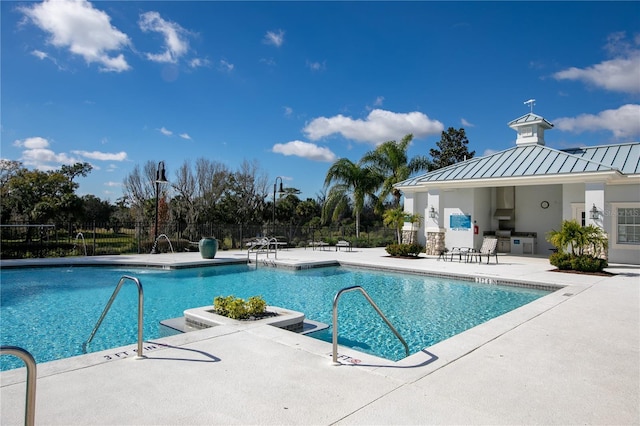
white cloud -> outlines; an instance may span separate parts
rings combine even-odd
[[[575,80],[584,82],[607,90],[626,93],[640,93],[640,79],[639,75],[640,65],[640,51],[625,40],[625,33],[614,33],[609,36],[608,42],[605,46],[605,50],[609,53],[617,57],[585,68],[572,67],[553,74],[553,77],[559,80]],[[636,45],[640,44],[640,39],[636,37],[633,41]]]
[[[466,127],[475,127],[475,125],[471,123],[464,118],[461,119],[461,124]]]
[[[323,60],[323,62],[314,62],[307,60],[306,62],[306,66],[310,68],[313,71],[322,71],[326,69],[326,64]]]
[[[586,131],[611,131],[616,138],[627,138],[640,136],[640,105],[634,104],[626,104],[617,109],[606,110],[601,112],[596,115],[590,114],[582,114],[576,117],[567,117],[559,118],[554,120],[554,126],[560,130],[578,133]]]
[[[228,62],[225,60],[220,60],[219,67],[220,70],[224,71],[229,72],[233,71],[235,65]]]
[[[106,153],[98,151],[91,151],[93,152],[78,150],[72,150],[71,153],[86,158],[103,161],[125,161],[127,158],[127,153],[123,151],[116,153]]]
[[[168,136],[172,136],[173,134],[173,132],[169,130],[164,127],[163,127],[159,129],[158,129],[163,135]]]
[[[122,183],[109,181],[104,183],[104,186],[111,187],[118,187],[122,186]]]
[[[291,107],[285,106],[284,109],[284,116],[288,117],[292,116],[293,113],[293,109]]]
[[[265,35],[263,41],[263,43],[273,45],[277,47],[280,47],[284,42],[284,31],[280,29],[276,31],[268,31]]]
[[[263,63],[268,66],[273,67],[277,65],[276,61],[272,58],[262,58],[258,61],[261,63]]]
[[[378,106],[376,107],[382,106],[385,98],[382,96],[378,96],[374,102],[374,106]]]
[[[185,133],[181,133],[179,136],[183,139],[187,140],[191,140],[192,139],[189,134]]]
[[[272,149],[273,153],[278,153],[287,156],[296,156],[316,161],[325,162],[332,162],[336,160],[337,156],[332,151],[325,147],[320,147],[315,144],[297,140],[281,144],[275,144]]]
[[[210,65],[210,61],[206,59],[196,58],[189,60],[189,66],[192,68],[207,67]]]
[[[436,120],[432,120],[422,112],[398,113],[374,108],[365,119],[354,119],[340,114],[331,118],[321,117],[314,119],[306,125],[303,131],[311,140],[317,140],[335,134],[339,134],[348,139],[377,145],[389,140],[398,140],[411,132],[416,138],[439,134],[444,128],[443,124]]]
[[[91,4],[85,0],[60,0],[58,1],[44,1],[33,6],[20,8],[27,18],[42,30],[49,34],[48,42],[58,48],[68,48],[71,53],[82,57],[88,64],[99,63],[101,71],[123,72],[131,68],[121,53],[111,57],[108,52],[117,51],[130,45],[129,37],[111,25],[109,16],[104,12],[93,8]],[[40,57],[44,59],[41,54],[35,54]]]
[[[48,54],[39,50],[35,50],[31,52],[32,54],[42,60],[49,58]]]
[[[151,61],[165,63],[176,63],[180,57],[187,53],[189,49],[189,45],[185,36],[188,32],[177,23],[166,21],[162,18],[158,12],[147,12],[140,15],[139,24],[140,29],[144,32],[157,32],[163,35],[165,46],[165,51],[158,54],[146,53],[146,57]]]
[[[17,147],[22,147],[28,149],[37,149],[46,148],[49,146],[49,142],[45,139],[41,137],[30,137],[32,138],[27,138],[23,140],[18,140],[14,141],[13,145]]]

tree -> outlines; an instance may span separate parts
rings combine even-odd
[[[196,192],[194,206],[196,213],[196,217],[198,221],[213,221],[220,220],[220,204],[227,189],[232,173],[224,164],[204,158],[198,158],[196,161]]]
[[[400,207],[401,193],[398,189],[394,188],[395,184],[405,180],[413,173],[423,170],[427,170],[429,163],[428,159],[424,156],[417,156],[409,160],[407,154],[407,150],[413,138],[413,134],[408,134],[399,142],[392,140],[385,142],[377,147],[376,149],[365,154],[361,160],[362,163],[370,165],[375,168],[378,173],[385,176],[379,196],[380,201],[384,201],[389,195],[392,195],[394,208]]]
[[[221,222],[240,224],[247,223],[260,223],[263,219],[263,214],[265,207],[265,201],[268,195],[267,175],[262,170],[257,161],[249,162],[245,160],[240,166],[238,170],[231,175],[225,188],[225,192],[222,198],[220,209],[222,215]]]
[[[99,223],[108,223],[112,214],[116,211],[116,207],[112,205],[107,201],[104,201],[94,195],[88,194],[81,197],[83,215],[82,219],[95,221]]]
[[[65,220],[81,211],[81,202],[75,192],[79,185],[72,181],[73,176],[63,173],[63,169],[50,171],[30,170],[21,167],[16,169],[15,164],[8,169],[13,170],[8,174],[3,174],[3,179],[7,178],[2,187],[2,199],[3,221],[5,216],[5,209],[11,212],[10,216],[12,220],[24,221],[29,224],[43,224],[58,220]],[[85,175],[91,169],[84,167],[80,162],[71,167],[85,170]],[[30,227],[26,238],[30,240]]]
[[[402,208],[395,208],[386,210],[383,215],[383,221],[386,226],[390,227],[394,227],[396,231],[397,240],[398,244],[402,244],[402,228],[405,220],[407,216]]]
[[[583,227],[575,220],[564,220],[559,231],[553,230],[548,232],[547,236],[547,240],[557,248],[561,252],[565,252],[575,256],[584,256],[586,251],[595,257],[601,254],[602,251],[608,249],[608,240],[603,230],[597,226],[591,225]]]
[[[443,131],[441,135],[441,139],[437,144],[438,149],[430,149],[430,153],[432,160],[428,161],[428,165],[427,169],[430,171],[436,170],[471,158],[475,155],[475,151],[469,152],[467,146],[469,142],[466,136],[464,128],[457,130],[450,126],[447,131]]]
[[[336,161],[328,170],[325,180],[325,188],[334,184],[329,190],[327,194],[327,199],[323,207],[322,218],[324,223],[326,223],[330,213],[333,220],[337,220],[344,211],[352,204],[353,206],[353,213],[356,223],[356,237],[359,237],[360,220],[360,216],[363,210],[366,198],[377,200],[374,192],[382,183],[383,177],[373,169],[369,167],[364,167],[360,164],[356,164],[345,157]]]

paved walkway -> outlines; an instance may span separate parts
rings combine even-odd
[[[611,277],[590,276],[552,272],[547,258],[500,256],[499,264],[470,264],[438,261],[434,258],[412,260],[388,258],[383,249],[358,249],[346,252],[295,249],[278,252],[277,266],[322,261],[381,268],[472,276],[487,279],[565,286],[563,288],[530,304],[467,331],[396,363],[340,347],[343,365],[332,366],[330,344],[265,325],[243,326],[220,326],[145,343],[147,359],[126,358],[133,346],[38,365],[36,424],[84,425],[95,424],[315,424],[640,424],[640,267],[636,265],[614,265],[608,270],[618,275]],[[1,425],[22,424],[24,416],[24,368],[0,373]],[[119,263],[147,265],[203,263],[195,253],[64,259],[65,263]],[[246,260],[246,252],[220,252],[212,263]],[[122,359],[107,361],[104,356],[118,353]],[[2,261],[4,267],[21,263]]]

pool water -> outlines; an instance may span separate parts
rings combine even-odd
[[[144,289],[144,340],[160,337],[160,321],[182,316],[185,309],[211,305],[215,297],[232,295],[243,298],[260,295],[271,305],[302,312],[311,320],[331,324],[333,298],[338,291],[346,287],[358,285],[363,287],[407,342],[413,353],[548,294],[543,290],[483,284],[427,276],[335,267],[320,268],[297,271],[236,265],[174,270],[99,267],[3,269],[0,291],[0,344],[19,346],[31,352],[38,363],[83,354],[82,348],[121,277],[125,274],[139,278]],[[339,299],[339,344],[393,360],[405,357],[404,347],[359,292],[348,292]],[[87,350],[91,352],[137,343],[137,286],[128,280],[123,286],[111,309]],[[21,362],[13,357],[0,357],[0,369],[5,370],[22,366]],[[330,342],[331,329],[309,335]]]

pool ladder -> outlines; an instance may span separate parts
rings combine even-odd
[[[247,254],[247,262],[251,263],[250,255],[253,251],[255,254],[255,261],[256,267],[258,264],[258,258],[259,254],[266,254],[268,259],[270,253],[273,252],[275,259],[277,259],[278,241],[276,237],[270,237],[272,238],[262,240],[258,243],[249,247]],[[267,265],[270,263],[265,260],[264,264]],[[275,261],[272,261],[270,264],[275,265]],[[271,245],[273,245],[274,249],[270,249]]]
[[[37,372],[36,362],[31,353],[17,346],[0,346],[0,355],[12,355],[18,357],[25,363],[27,371],[26,387],[25,419],[24,424],[27,426],[33,426],[35,418],[36,384],[36,378]]]
[[[137,328],[138,337],[137,352],[136,359],[144,358],[143,353],[143,288],[138,278],[125,275],[121,277],[113,293],[88,339],[83,345],[83,352],[86,353],[87,346],[92,340],[114,301],[120,289],[126,280],[131,280],[137,285],[138,291],[138,330]]]
[[[410,355],[409,347],[406,342],[395,328],[375,303],[364,289],[362,286],[352,286],[341,289],[335,296],[333,303],[333,315],[332,326],[333,330],[332,339],[333,346],[332,359],[334,365],[342,365],[337,361],[338,331],[338,316],[337,311],[338,301],[342,294],[353,291],[360,291],[363,295],[391,330],[404,346],[407,357]]]

